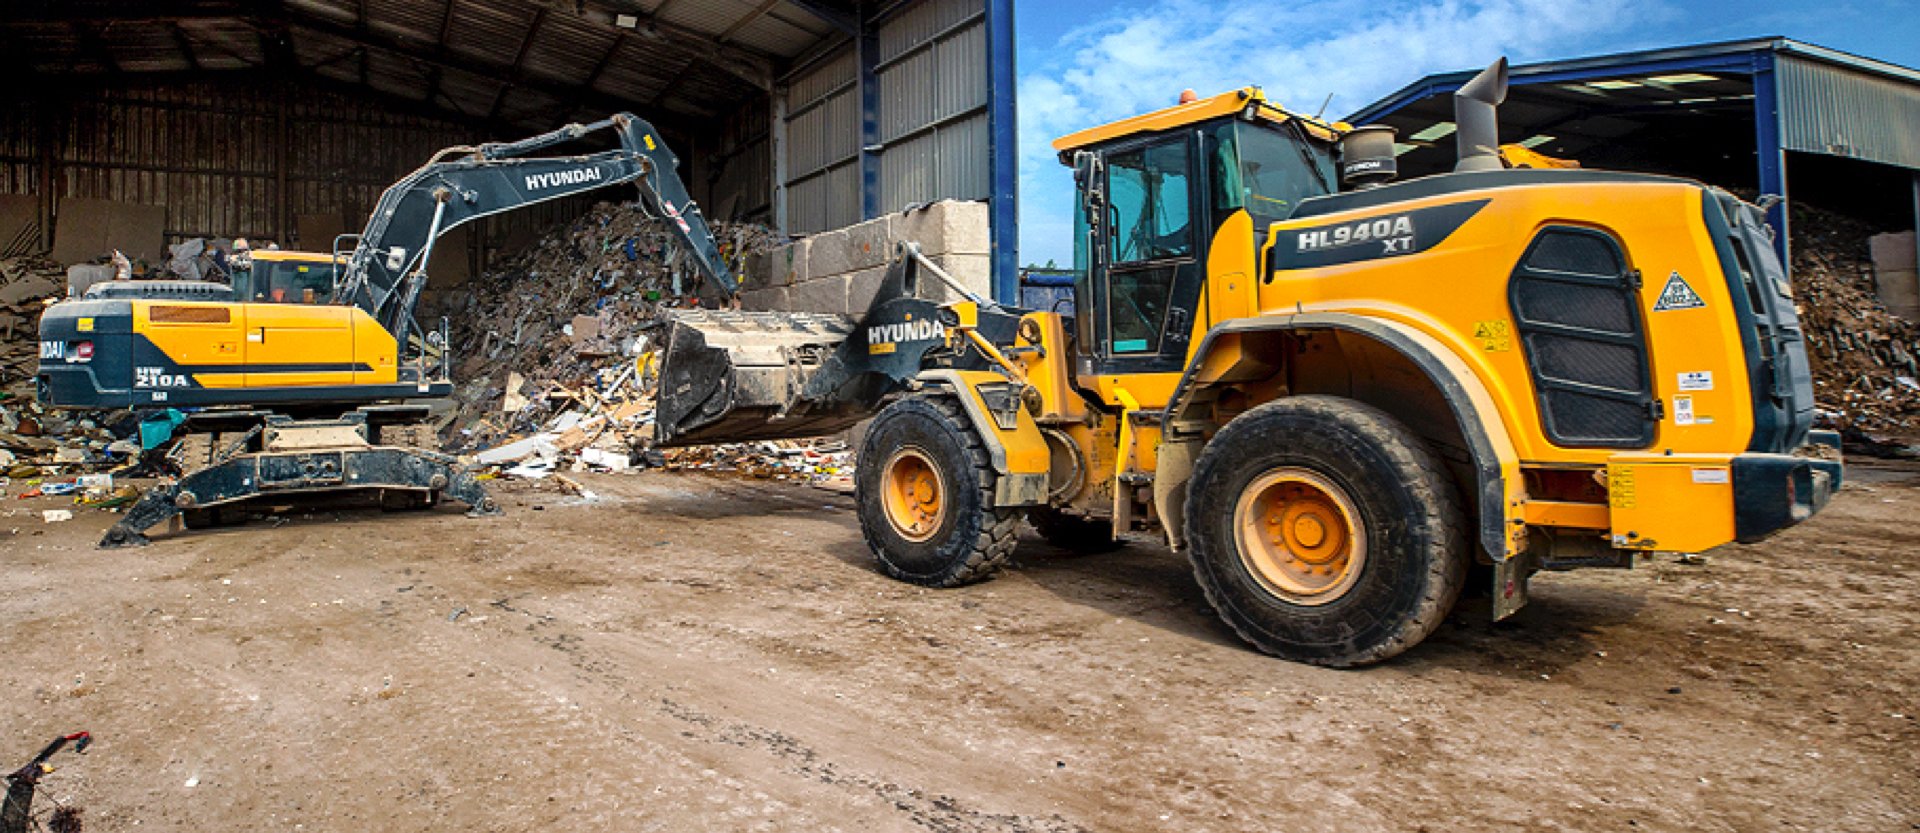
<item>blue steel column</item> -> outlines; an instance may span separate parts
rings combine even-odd
[[[875,72],[879,61],[878,31],[879,21],[860,15],[859,31],[855,38],[858,70],[858,92],[861,114],[859,161],[861,188],[861,216],[863,220],[876,218],[884,212],[881,206],[881,180],[880,93]]]
[[[1768,222],[1774,228],[1776,250],[1783,264],[1790,264],[1789,225],[1785,158],[1781,143],[1780,111],[1775,66],[1776,52],[1770,48],[1753,56],[1754,114],[1756,125],[1756,148],[1760,194],[1776,194],[1782,199],[1768,211]]]
[[[1016,79],[1013,0],[986,0],[985,24],[987,29],[989,164],[989,191],[991,260],[994,299],[1009,304],[1019,303],[1017,179]]]

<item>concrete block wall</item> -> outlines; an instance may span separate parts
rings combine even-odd
[[[1877,234],[1869,240],[1874,269],[1877,296],[1891,311],[1910,321],[1920,322],[1920,270],[1917,266],[1916,232],[1906,232]]]
[[[871,303],[899,241],[915,241],[929,258],[972,291],[982,296],[991,296],[990,237],[987,205],[979,202],[940,201],[911,212],[891,214],[848,227],[810,236],[750,259],[740,298],[744,309],[863,315]],[[957,300],[959,296],[935,279],[922,281],[921,292],[926,297],[940,301]]]

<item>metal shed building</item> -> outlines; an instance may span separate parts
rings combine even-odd
[[[1751,192],[1814,201],[1897,228],[1912,228],[1920,214],[1920,71],[1789,39],[1774,37],[1513,66],[1509,97],[1500,110],[1501,142],[1522,144],[1549,155],[1572,158],[1587,166],[1681,175]],[[1425,77],[1347,117],[1352,124],[1384,123],[1399,129],[1400,170],[1406,176],[1448,170],[1454,155],[1451,94],[1475,73],[1465,71]],[[1784,201],[1769,213],[1784,258],[1791,202]]]
[[[53,245],[63,207],[103,204],[150,207],[166,238],[249,236],[320,248],[322,232],[358,226],[384,187],[444,146],[513,138],[626,109],[652,121],[674,146],[690,189],[712,218],[757,220],[797,234],[842,226],[914,203],[946,198],[990,201],[998,281],[1014,285],[1013,33],[1011,0],[142,0],[14,0],[0,20],[0,70],[10,79],[0,101],[0,227],[0,244]],[[576,203],[504,215],[479,230],[474,257],[526,227],[580,208]]]

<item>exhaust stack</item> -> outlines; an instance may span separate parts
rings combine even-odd
[[[1499,158],[1498,126],[1496,108],[1504,102],[1508,88],[1508,61],[1503,57],[1471,79],[1454,94],[1457,152],[1456,172],[1499,170],[1503,167]]]

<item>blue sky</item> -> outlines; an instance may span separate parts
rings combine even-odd
[[[1204,95],[1255,83],[1284,106],[1313,113],[1331,93],[1330,117],[1346,114],[1429,73],[1477,68],[1503,55],[1518,63],[1776,34],[1911,67],[1920,67],[1920,4],[1909,0],[1846,0],[1781,2],[1720,0],[1379,0],[1371,5],[1345,0],[1112,0],[1016,0],[1021,238],[1022,263],[1071,262],[1072,176],[1056,160],[1048,143],[1064,133],[1173,104],[1180,90],[1191,87]]]

